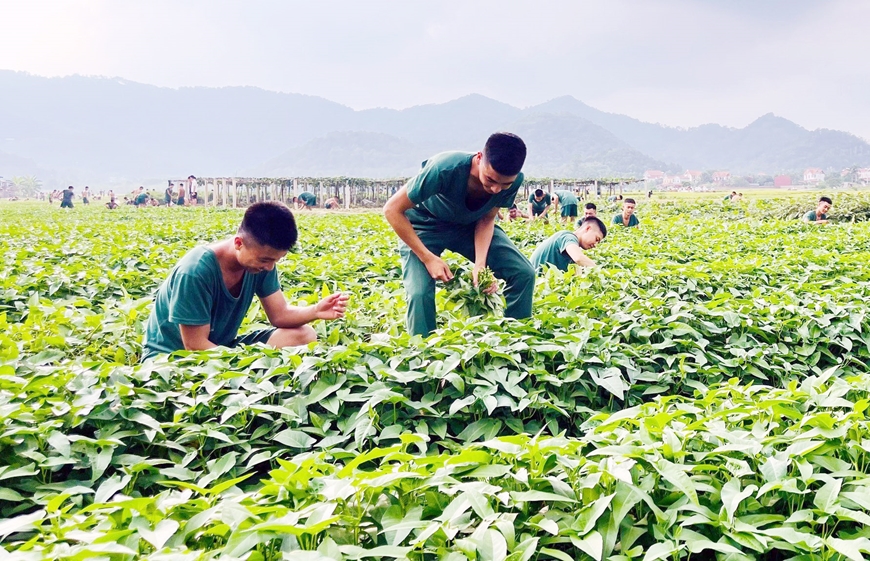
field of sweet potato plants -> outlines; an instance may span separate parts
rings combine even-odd
[[[279,264],[284,292],[293,302],[314,302],[324,292],[342,290],[352,295],[345,320],[315,325],[321,340],[309,348],[278,350],[261,347],[192,353],[139,366],[140,340],[152,293],[179,257],[193,247],[234,233],[242,211],[194,208],[134,210],[10,204],[0,210],[0,560],[408,559],[450,561],[756,559],[870,559],[870,223],[864,222],[870,198],[842,195],[832,214],[846,219],[819,228],[789,218],[814,206],[814,198],[733,204],[645,202],[637,209],[644,228],[615,230],[589,255],[602,266],[579,275],[550,273],[537,282],[534,318],[524,322],[472,315],[485,309],[464,275],[438,292],[440,330],[426,341],[405,335],[403,295],[396,238],[380,214],[298,214],[301,247]],[[528,256],[558,225],[510,223],[503,227]],[[248,326],[266,321],[256,305],[246,319]],[[450,255],[447,262],[468,272],[470,264]]]

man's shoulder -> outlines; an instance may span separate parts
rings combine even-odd
[[[199,276],[208,274],[220,268],[215,251],[207,246],[203,245],[194,248],[184,255],[179,261],[175,270],[177,274]]]
[[[434,168],[440,171],[449,171],[468,166],[470,166],[474,153],[462,151],[445,151],[437,154],[424,161],[421,166],[424,168]]]

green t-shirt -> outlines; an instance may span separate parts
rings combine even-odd
[[[510,187],[490,197],[478,209],[469,209],[466,203],[469,177],[473,153],[461,152],[445,152],[436,155],[424,162],[422,170],[407,183],[407,195],[415,206],[404,213],[415,229],[435,230],[451,225],[473,225],[495,207],[510,208],[513,204],[524,177],[521,172]]]
[[[138,195],[135,199],[134,204],[139,205],[146,203],[149,199],[150,198],[148,193],[147,192],[143,192]]]
[[[71,203],[74,195],[74,191],[67,189],[62,191],[62,202],[65,203]]]
[[[528,201],[532,206],[532,210],[533,214],[538,215],[542,214],[547,207],[551,204],[551,198],[550,194],[545,192],[542,199],[539,201],[536,199],[534,193],[531,194]]]
[[[577,197],[572,192],[565,190],[558,190],[553,193],[558,196],[560,205],[564,206],[571,205],[577,205],[578,201]]]
[[[567,271],[569,267],[575,261],[566,253],[566,248],[571,245],[580,245],[577,238],[572,231],[561,231],[552,235],[535,249],[530,260],[536,271],[540,271],[545,264],[551,264],[563,271]]]
[[[317,202],[316,196],[312,193],[306,191],[301,193],[297,198],[298,200],[302,201],[305,205],[310,206],[316,206]]]
[[[639,220],[636,215],[632,214],[629,220],[627,227],[634,227],[639,225]],[[623,225],[623,217],[622,212],[613,217],[612,224]]]
[[[826,220],[828,215],[824,214],[818,216],[815,210],[812,211],[810,211],[805,215],[805,219],[811,222],[814,222],[818,220]]]
[[[215,251],[206,246],[200,246],[187,253],[178,263],[157,291],[153,308],[147,322],[143,342],[143,358],[159,353],[170,353],[184,348],[181,337],[179,325],[210,325],[209,340],[218,345],[230,345],[236,337],[240,326],[253,300],[254,295],[264,298],[280,290],[279,282],[276,268],[256,274],[244,272],[241,291],[238,297],[233,297],[226,286]]]

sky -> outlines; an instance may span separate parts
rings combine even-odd
[[[109,76],[166,87],[243,85],[323,97],[357,109],[376,107],[404,108],[427,103],[442,103],[475,92],[521,108],[568,94],[596,108],[671,126],[689,127],[712,122],[741,128],[769,111],[809,128],[841,129],[870,140],[870,64],[865,30],[870,17],[870,1],[862,0],[438,0],[391,1],[377,0],[146,0],[0,0],[0,68],[44,76],[87,75]]]

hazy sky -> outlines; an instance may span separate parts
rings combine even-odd
[[[870,0],[600,0],[472,1],[286,0],[0,0],[0,68],[48,76],[75,74],[117,76],[140,82],[170,87],[244,85],[321,96],[358,109],[380,106],[398,108],[445,101],[476,92],[522,108],[568,94],[600,109],[675,126],[692,126],[709,122],[741,127],[770,111],[810,128],[837,128],[870,139],[870,59],[866,31],[870,16]]]

